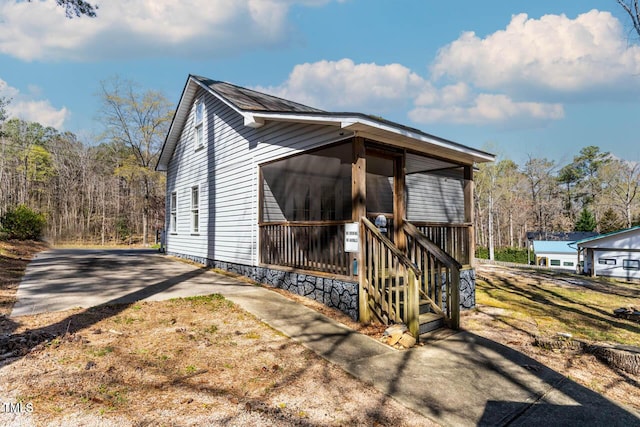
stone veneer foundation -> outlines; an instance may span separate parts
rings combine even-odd
[[[208,259],[179,253],[168,252],[167,254],[192,261],[197,263],[227,271],[247,277],[254,281],[310,298],[329,307],[337,309],[354,319],[358,320],[358,283],[336,279],[315,276],[311,274],[281,270],[272,268],[252,266]],[[460,305],[462,309],[469,309],[475,307],[475,270],[471,269],[460,270]]]

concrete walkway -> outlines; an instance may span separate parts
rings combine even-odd
[[[639,415],[568,379],[522,354],[496,343],[469,333],[460,333],[407,351],[398,351],[353,331],[314,311],[291,301],[274,292],[163,257],[148,251],[50,251],[42,254],[29,265],[12,316],[79,306],[85,307],[102,303],[130,302],[141,299],[162,299],[180,296],[219,293],[254,315],[363,381],[371,384],[408,407],[444,426],[488,425],[588,425],[625,426],[640,425]]]

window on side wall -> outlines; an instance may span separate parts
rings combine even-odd
[[[616,265],[616,259],[608,258],[599,258],[598,261],[599,264],[606,265]]]
[[[561,265],[561,261],[556,259],[552,259],[550,262],[550,265],[553,266],[559,266]]]
[[[205,107],[204,102],[202,98],[196,101],[195,107],[194,128],[195,148],[198,149],[204,147],[204,125]]]
[[[170,225],[169,225],[171,234],[172,233],[177,233],[177,194],[175,191],[171,193],[170,204]]]
[[[199,231],[199,186],[194,186],[191,190],[191,217],[192,233],[198,233]]]
[[[640,270],[640,260],[624,259],[623,262],[623,269],[626,270]]]

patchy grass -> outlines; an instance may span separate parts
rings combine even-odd
[[[19,326],[13,334],[32,332],[52,323],[63,325],[72,317],[76,333],[64,334],[35,348],[22,358],[7,361],[0,369],[0,384],[7,384],[7,396],[21,396],[33,405],[36,424],[46,421],[67,424],[64,417],[74,413],[71,424],[91,424],[115,422],[119,425],[161,425],[174,422],[184,425],[430,425],[429,421],[410,411],[264,324],[219,295],[156,302],[139,302],[134,305],[99,306],[92,309],[21,317]]]
[[[20,415],[25,425],[323,425],[386,425],[429,426],[433,423],[358,380],[261,322],[220,295],[207,296],[80,309],[7,319],[12,323],[2,330],[14,342],[25,343],[21,356],[0,360],[0,392],[5,402],[24,402],[33,406],[33,413]],[[20,277],[26,265],[25,260],[17,268],[16,277]]]
[[[482,306],[503,309],[502,313],[495,313],[495,319],[507,325],[527,332],[532,335],[554,335],[560,332],[566,332],[582,339],[640,346],[640,325],[634,322],[614,317],[613,310],[620,307],[640,306],[640,284],[609,280],[595,281],[579,276],[540,272],[532,273],[525,270],[510,269],[499,272],[486,269],[478,276],[476,297],[478,304]]]
[[[640,283],[628,283],[621,281],[601,279],[595,280],[577,275],[501,267],[479,266],[477,272],[477,308],[462,313],[461,323],[464,329],[512,348],[531,357],[571,379],[611,399],[640,410],[640,402],[637,398],[640,393],[640,377],[606,365],[594,356],[580,351],[552,349],[534,346],[534,336],[550,337],[560,332],[569,333],[582,340],[599,343],[604,342],[636,345],[640,343],[640,325],[627,320],[614,318],[612,310],[623,306],[640,306]]]

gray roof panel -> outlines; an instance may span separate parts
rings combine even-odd
[[[199,76],[191,76],[236,106],[238,109],[246,111],[290,113],[321,113],[325,111],[298,103],[238,86],[225,82],[218,81]]]

